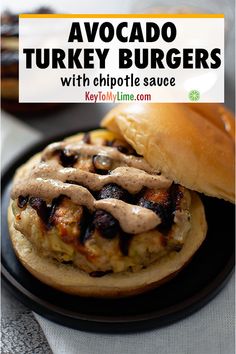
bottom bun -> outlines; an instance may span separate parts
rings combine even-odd
[[[14,218],[11,206],[9,208],[8,218],[10,234],[14,249],[19,259],[25,268],[34,276],[44,283],[61,291],[71,294],[92,297],[124,297],[144,292],[149,289],[154,288],[176,275],[189,261],[205,239],[207,228],[203,204],[197,194],[192,191],[192,204],[190,210],[192,217],[192,226],[181,252],[173,252],[169,255],[160,259],[141,271],[134,273],[129,272],[124,273],[108,274],[99,278],[95,278],[76,268],[71,265],[62,264],[51,259],[40,256],[25,236],[14,228]]]

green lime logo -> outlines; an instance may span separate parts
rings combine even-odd
[[[194,102],[199,101],[200,97],[200,92],[197,90],[191,90],[188,95],[189,99],[189,100]]]

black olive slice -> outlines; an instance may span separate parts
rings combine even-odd
[[[21,196],[21,194],[18,198],[17,204],[19,208],[23,208],[27,205],[28,201],[28,196],[24,197],[26,196]]]
[[[40,218],[44,223],[46,225],[48,224],[49,210],[46,203],[43,199],[36,197],[32,197],[29,199],[29,203],[31,207],[35,210]]]
[[[107,239],[111,239],[115,238],[118,233],[120,229],[119,222],[109,213],[102,210],[97,210],[94,215],[93,224],[98,231],[100,232],[103,237]]]
[[[73,166],[76,162],[78,159],[78,155],[69,155],[67,151],[64,149],[65,150],[60,150],[59,155],[60,161],[63,167],[73,167]]]

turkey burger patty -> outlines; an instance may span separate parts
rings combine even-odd
[[[123,230],[119,222],[111,213],[99,208],[92,212],[85,206],[76,204],[69,198],[62,194],[52,200],[34,195],[21,195],[13,201],[12,205],[15,218],[15,228],[27,237],[27,238],[42,256],[50,257],[62,263],[70,263],[93,276],[102,276],[108,273],[114,273],[127,271],[136,272],[146,267],[161,257],[167,257],[171,252],[180,252],[191,226],[191,214],[189,210],[191,202],[191,193],[185,188],[165,179],[166,188],[153,188],[143,187],[135,193],[131,193],[116,183],[105,183],[101,190],[92,191],[96,200],[109,199],[115,199],[150,210],[160,217],[160,222],[157,226],[135,234],[128,233]],[[108,175],[119,167],[127,167],[127,162],[113,160],[104,155],[69,154],[65,150],[57,150],[48,158],[51,165],[55,162],[59,168],[81,170],[103,176]],[[115,134],[101,130],[80,136],[81,141],[91,145],[112,147],[128,157],[135,156],[135,151],[123,140],[118,139]],[[46,162],[41,160],[39,166]],[[70,185],[77,182],[69,181]],[[153,176],[159,176],[158,171]]]

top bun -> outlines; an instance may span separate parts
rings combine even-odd
[[[233,138],[235,138],[235,120],[232,114],[224,105],[215,103],[204,103],[198,104],[194,103],[190,103],[186,105],[191,109],[195,111],[206,118],[208,120],[231,136]]]
[[[132,145],[136,152],[144,157],[150,165],[160,171],[167,177],[189,189],[201,192],[207,195],[224,199],[233,202],[235,201],[234,150],[234,124],[232,114],[221,105],[201,104],[124,104],[114,107],[102,121],[102,126],[121,135]]]

